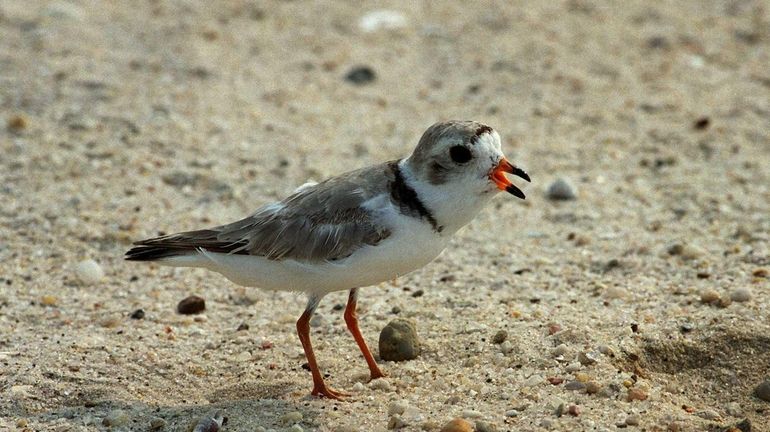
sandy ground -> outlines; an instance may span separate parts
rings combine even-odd
[[[182,432],[199,417],[221,410],[229,419],[223,431],[362,431],[438,429],[453,417],[466,417],[479,431],[596,430],[685,431],[770,430],[770,405],[751,394],[770,373],[770,5],[767,1],[604,2],[583,0],[545,2],[317,3],[305,1],[244,2],[142,1],[113,2],[4,0],[0,5],[0,380],[0,429],[29,431],[149,430],[151,424]],[[347,403],[309,398],[310,380],[293,324],[305,305],[300,295],[239,288],[213,272],[127,263],[121,257],[133,239],[234,221],[307,181],[409,154],[423,130],[435,121],[454,118],[483,120],[501,133],[507,155],[532,174],[525,203],[504,195],[463,231],[436,262],[395,282],[363,289],[360,302],[362,330],[376,351],[378,331],[397,316],[415,320],[424,351],[416,361],[381,364],[390,378],[366,385],[366,367],[337,310],[346,293],[327,296],[314,323],[313,338],[330,385],[355,394]],[[364,32],[358,22],[366,13],[385,7],[407,19],[400,28]],[[546,198],[546,188],[557,176],[571,179],[578,199],[559,203]],[[192,293],[207,299],[206,313],[193,317],[176,314],[176,303]],[[75,267],[84,259],[97,260],[106,276],[95,284],[79,281]],[[358,86],[344,78],[353,67],[370,66],[376,79]],[[491,341],[500,329],[509,332],[505,344]],[[146,317],[137,321],[128,316],[141,307]]]

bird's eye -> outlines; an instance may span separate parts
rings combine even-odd
[[[451,159],[456,163],[464,163],[469,161],[472,157],[471,151],[467,147],[460,145],[455,145],[449,149]]]

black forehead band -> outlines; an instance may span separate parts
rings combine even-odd
[[[485,125],[481,125],[481,126],[477,128],[473,137],[471,138],[470,142],[473,146],[474,145],[476,144],[480,136],[486,133],[490,133],[494,130],[489,126]]]

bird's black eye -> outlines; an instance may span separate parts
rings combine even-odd
[[[467,147],[460,145],[456,145],[451,147],[449,151],[450,152],[450,156],[453,161],[457,163],[464,163],[469,161],[472,157],[471,151]]]

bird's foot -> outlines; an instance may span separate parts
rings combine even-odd
[[[328,387],[324,384],[319,385],[315,385],[311,393],[314,396],[325,397],[329,399],[342,401],[347,397],[351,396],[350,394],[334,390]]]

